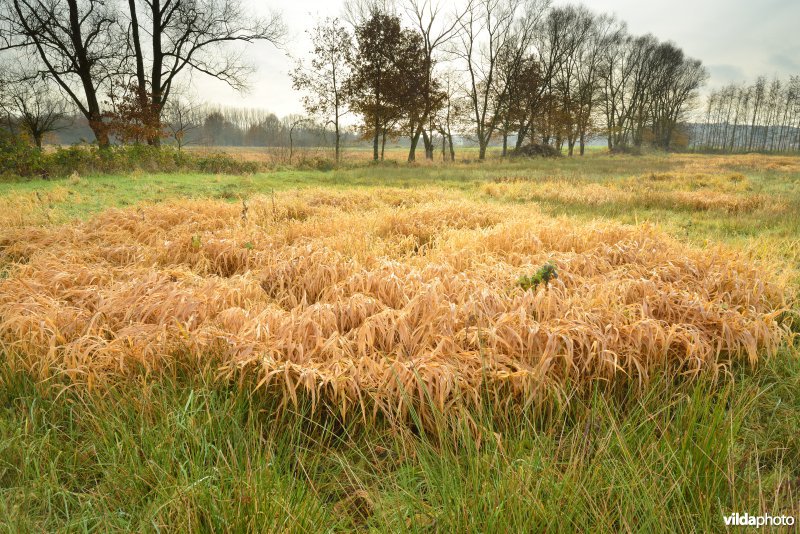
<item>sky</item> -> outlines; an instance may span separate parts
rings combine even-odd
[[[651,33],[662,40],[672,40],[690,56],[701,60],[711,74],[707,88],[715,88],[731,82],[749,81],[760,75],[786,77],[800,74],[800,0],[621,0],[590,0],[582,2],[595,12],[613,13],[628,23],[629,31],[634,34]],[[329,16],[341,16],[343,9],[343,0],[299,0],[280,2],[273,0],[243,0],[245,7],[255,13],[267,14],[270,9],[280,11],[289,31],[283,51],[268,43],[249,45],[243,53],[245,59],[257,69],[250,78],[250,90],[244,94],[231,90],[223,84],[196,77],[192,81],[192,92],[200,101],[216,104],[262,108],[281,116],[302,112],[299,96],[292,88],[289,73],[295,64],[294,58],[305,56],[310,46],[306,31],[311,29],[319,19]],[[555,5],[571,3],[565,0],[555,0]],[[452,0],[441,0],[446,5],[453,5]]]

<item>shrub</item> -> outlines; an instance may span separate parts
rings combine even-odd
[[[194,170],[206,173],[219,174],[250,174],[260,171],[260,166],[257,162],[237,160],[226,154],[220,153],[216,153],[200,156],[191,157],[181,152],[182,157],[187,158]]]
[[[302,158],[298,163],[297,167],[304,170],[313,170],[327,172],[336,168],[336,162],[329,158],[315,156]]]
[[[258,172],[261,168],[260,164],[250,161],[241,161],[221,153],[209,155],[193,155],[178,151],[171,147],[158,147],[143,145],[118,146],[103,150],[93,146],[80,145],[57,149],[49,153],[41,152],[23,139],[3,133],[0,137],[0,174],[21,177],[68,177],[75,173],[82,175],[106,173],[126,173],[139,171],[152,173],[163,172],[193,171],[207,173],[246,174]]]
[[[533,157],[554,158],[562,156],[561,152],[556,148],[546,145],[542,145],[533,143],[514,150],[510,152],[511,157]]]
[[[39,176],[48,177],[42,164],[43,155],[37,148],[23,138],[5,131],[0,130],[0,175],[10,174],[20,176]]]

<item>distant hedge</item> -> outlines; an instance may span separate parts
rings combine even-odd
[[[59,148],[54,151],[41,151],[23,139],[0,131],[0,176],[7,178],[23,177],[58,178],[77,173],[82,175],[124,173],[136,171],[151,172],[171,172],[190,171],[214,174],[249,174],[261,171],[261,165],[256,162],[239,160],[222,153],[198,155],[179,151],[172,147],[157,147],[142,145],[116,146],[103,150],[88,145]]]

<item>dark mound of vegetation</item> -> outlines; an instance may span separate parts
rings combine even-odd
[[[543,145],[532,143],[514,150],[509,154],[513,157],[533,157],[554,158],[562,156],[561,152],[557,149],[548,145]]]
[[[613,154],[640,156],[644,154],[643,148],[639,146],[619,144],[613,147],[610,151]]]

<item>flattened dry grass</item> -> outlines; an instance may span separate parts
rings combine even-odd
[[[57,374],[91,387],[134,374],[162,372],[175,366],[217,370],[220,378],[280,390],[286,400],[295,402],[300,394],[338,408],[344,414],[405,416],[409,408],[432,405],[444,411],[478,405],[488,397],[498,411],[512,410],[573,384],[626,380],[645,382],[655,370],[691,375],[724,373],[734,359],[755,363],[775,350],[789,335],[778,320],[787,303],[783,282],[772,277],[771,270],[725,248],[690,249],[650,226],[627,226],[611,223],[582,224],[541,214],[535,206],[511,206],[476,202],[442,189],[334,191],[314,189],[251,199],[246,206],[214,201],[179,201],[127,210],[110,210],[90,220],[50,228],[22,227],[8,230],[0,239],[0,262],[6,262],[6,278],[0,280],[0,339],[10,365],[44,379]],[[514,283],[522,275],[531,274],[547,261],[556,266],[559,278],[526,292]]]

